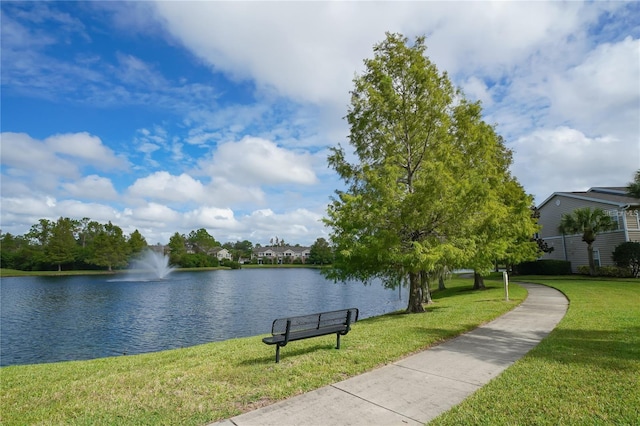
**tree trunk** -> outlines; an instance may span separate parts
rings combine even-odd
[[[428,275],[426,271],[421,271],[420,276],[422,291],[423,302],[428,304],[432,303],[432,300],[430,291],[429,280]]]
[[[589,272],[590,276],[596,276],[595,260],[594,260],[592,243],[588,243],[588,254]]]
[[[445,284],[444,276],[442,274],[439,278],[438,283],[438,290],[444,290],[446,289]]]
[[[424,312],[424,308],[422,304],[422,290],[419,273],[410,272],[409,277],[410,285],[408,306],[406,312],[409,313],[417,313]]]
[[[476,290],[482,289],[486,289],[482,275],[474,271],[474,284],[473,289]]]
[[[61,272],[61,263],[58,263],[58,272]]]

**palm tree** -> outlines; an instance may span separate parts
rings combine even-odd
[[[590,276],[596,276],[595,264],[593,254],[593,244],[596,239],[596,235],[602,232],[615,229],[616,225],[612,218],[599,208],[592,209],[589,207],[575,209],[571,214],[563,214],[560,222],[559,231],[564,234],[578,234],[582,233],[582,239],[587,245]]]
[[[640,198],[640,170],[639,170],[635,172],[634,181],[629,183],[626,189],[627,189],[627,195],[637,198]]]

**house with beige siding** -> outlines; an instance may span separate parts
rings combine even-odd
[[[216,247],[211,250],[209,254],[216,257],[219,261],[226,260],[232,260],[232,255],[227,249],[220,247]]]
[[[310,255],[310,247],[296,246],[270,246],[266,247],[257,247],[253,249],[252,258],[257,259],[259,264],[266,263],[276,263],[280,264],[285,263],[292,263],[298,259],[301,263],[306,263],[307,259]]]
[[[631,241],[640,242],[640,199],[627,196],[625,187],[595,187],[583,192],[555,192],[538,206],[540,215],[539,222],[541,229],[538,236],[554,249],[552,253],[547,253],[540,259],[547,259],[566,260],[571,262],[572,272],[578,272],[578,266],[588,265],[587,244],[582,241],[582,234],[570,235],[562,235],[558,229],[563,214],[568,214],[576,209],[585,207],[600,208],[610,215],[616,224],[616,229],[598,234],[593,245],[594,257],[597,266],[613,266],[612,253],[618,244]]]

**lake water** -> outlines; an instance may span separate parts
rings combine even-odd
[[[359,308],[361,319],[406,308],[406,295],[403,288],[402,301],[398,290],[387,290],[379,281],[366,286],[359,282],[334,283],[325,279],[317,269],[294,268],[290,269],[249,269],[196,272],[174,272],[164,281],[133,281],[111,276],[39,277],[1,278],[0,286],[0,366],[89,359],[127,354],[136,354],[190,346],[210,342],[269,333],[274,318],[354,307]]]

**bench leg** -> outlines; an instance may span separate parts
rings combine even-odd
[[[340,349],[340,336],[341,336],[338,332],[337,337],[337,344],[336,349]]]
[[[276,343],[276,363],[279,363],[280,357],[280,345],[277,345]]]

